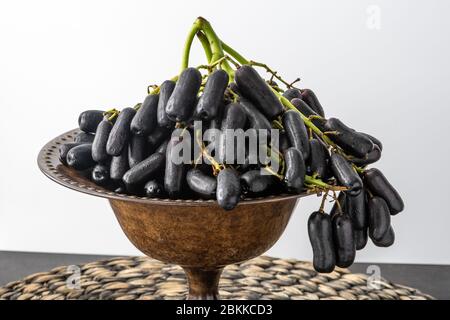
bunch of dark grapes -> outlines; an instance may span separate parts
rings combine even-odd
[[[224,210],[231,210],[244,198],[259,197],[284,193],[318,193],[335,196],[334,206],[329,214],[321,208],[310,216],[308,223],[309,236],[313,249],[315,269],[321,272],[331,272],[335,266],[346,267],[353,263],[356,250],[364,249],[369,236],[376,246],[387,247],[394,243],[394,234],[390,217],[402,211],[404,206],[400,196],[378,169],[366,167],[380,159],[383,147],[381,142],[373,136],[352,129],[336,118],[326,118],[323,108],[312,90],[289,87],[283,92],[274,81],[266,82],[251,65],[243,65],[236,70],[232,83],[228,73],[218,67],[203,77],[198,68],[186,68],[175,81],[166,80],[135,107],[109,111],[89,110],[82,113],[78,119],[80,131],[75,140],[60,147],[60,158],[63,163],[89,177],[96,184],[113,191],[142,197],[178,199],[215,199]],[[271,159],[271,163],[255,160],[248,147],[250,135],[244,137],[244,144],[230,143],[226,130],[241,130],[246,133],[249,128],[262,135],[257,136],[259,154],[261,150]],[[194,123],[202,123],[202,133],[208,129],[221,130],[217,138],[210,141],[200,140]],[[181,155],[189,161],[178,162],[172,160],[180,157],[181,143],[197,147],[197,153],[191,150]],[[270,138],[274,129],[279,129],[279,141],[275,146]],[[237,163],[239,153],[244,161]]]

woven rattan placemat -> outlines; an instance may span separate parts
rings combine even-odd
[[[74,276],[74,268],[65,266],[58,267],[52,270],[31,275],[21,280],[10,283],[0,289],[0,299],[40,300],[73,299],[113,299],[126,300],[143,299],[147,300],[160,299],[185,299],[187,291],[185,275],[180,267],[166,264],[144,257],[127,257],[93,262],[79,266],[80,275],[79,280],[71,283],[79,284],[79,289],[67,285]],[[415,289],[392,283],[383,279],[368,284],[368,276],[363,274],[352,274],[347,270],[338,268],[330,274],[319,274],[313,270],[311,263],[288,259],[280,259],[264,256],[226,267],[221,278],[219,292],[222,299],[303,299],[308,300],[331,299],[376,299],[428,300],[433,298]]]

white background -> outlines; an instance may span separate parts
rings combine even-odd
[[[195,18],[200,15],[209,19],[221,37],[252,59],[265,62],[278,70],[288,79],[303,78],[301,87],[311,87],[316,91],[328,115],[338,116],[357,129],[376,135],[385,145],[383,159],[377,164],[404,196],[407,210],[393,219],[397,240],[393,247],[384,250],[370,245],[356,257],[358,261],[450,264],[449,158],[450,2],[442,0],[400,1],[361,0],[347,1],[116,1],[2,1],[0,7],[0,236],[0,250],[12,250],[110,254],[118,255],[138,253],[123,235],[106,201],[64,189],[45,178],[36,167],[36,156],[41,146],[57,135],[76,126],[78,113],[89,108],[122,108],[143,100],[148,84],[161,82],[177,73],[185,36]],[[312,259],[306,231],[306,217],[319,206],[319,199],[313,197],[301,201],[283,237],[268,254],[277,256]],[[380,10],[380,30],[368,28],[369,5],[376,5]],[[193,47],[193,65],[202,63],[200,46]]]

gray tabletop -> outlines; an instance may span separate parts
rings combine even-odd
[[[367,264],[357,263],[350,268],[352,272],[365,273],[373,274],[373,266],[380,271],[381,276],[393,282],[416,288],[439,299],[450,299],[450,266],[434,265],[417,265],[395,264]],[[0,251],[0,286],[12,281],[20,279],[30,274],[49,270],[52,268],[63,265],[81,264],[98,260],[111,258],[111,256],[61,254],[12,252]]]

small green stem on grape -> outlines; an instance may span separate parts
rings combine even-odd
[[[111,121],[116,117],[119,115],[120,111],[114,108],[109,110],[108,110],[103,113],[104,117],[109,121]]]
[[[228,88],[227,87],[227,91],[233,98],[233,102],[237,102],[239,99],[239,95],[235,93],[232,89]]]
[[[153,95],[159,94],[160,90],[160,86],[152,85],[148,87],[148,94]],[[178,75],[173,77],[169,80],[176,82],[177,82],[179,77]],[[153,92],[152,90],[150,93],[149,88],[153,88]]]
[[[314,120],[316,119],[320,120],[324,119],[322,116],[318,115],[312,115],[308,116],[309,121],[310,120]]]
[[[322,213],[324,213],[324,208],[326,199],[328,195],[328,189],[324,195],[323,195],[319,211]]]
[[[212,54],[211,48],[209,43],[208,39],[202,31],[198,31],[196,35],[197,35],[197,37],[201,43],[205,53],[206,59],[207,57],[208,64],[211,62]]]
[[[285,165],[283,155],[275,147],[266,145],[261,146],[261,147],[265,148],[266,154],[266,155],[270,157],[272,163],[273,160],[278,166],[279,167],[278,172],[274,171],[271,166],[267,165],[264,168],[273,175],[282,180],[285,168]],[[278,157],[274,157],[275,154]],[[281,171],[281,174],[277,173]]]
[[[267,171],[272,175],[276,177],[280,180],[283,180],[283,175],[279,174],[272,170],[272,168],[268,166],[266,166],[262,168]]]
[[[109,120],[107,121],[111,121],[115,119],[119,114],[120,113],[113,113],[110,117],[106,118]]]
[[[152,92],[153,91],[157,89],[158,87],[159,89],[158,85],[153,84],[148,86],[147,87],[147,94],[151,94]]]
[[[353,168],[359,173],[361,174],[365,172],[365,169],[361,167],[359,167],[353,164]]]
[[[308,128],[309,140],[312,140],[313,138],[313,132],[311,128]]]
[[[225,55],[226,59],[232,64],[233,64],[236,69],[240,68],[241,65],[230,56],[229,55]]]
[[[279,76],[277,71],[273,70],[266,64],[254,61],[250,61],[249,63],[250,65],[264,68],[267,72],[273,74],[271,75],[280,81],[288,88],[293,88],[292,83],[298,82],[296,78],[296,81],[290,83],[286,81],[280,76]]]
[[[138,103],[133,107],[136,111],[140,109],[142,105],[142,103]]]
[[[103,115],[106,116],[106,115],[119,112],[117,109],[113,108],[114,109],[110,109],[104,112]]]
[[[335,191],[333,191],[333,198],[338,208],[340,214],[343,214],[343,210],[338,198]]]
[[[277,129],[283,130],[284,128],[280,121],[276,120],[273,120],[272,123],[273,127]]]
[[[306,175],[305,178],[305,183],[307,184],[314,185],[322,189],[326,190],[343,191],[347,190],[347,188],[342,186],[336,186],[328,184],[323,181],[319,179],[316,179],[308,175]]]
[[[197,142],[199,145],[201,150],[201,154],[209,160],[213,169],[213,174],[216,176],[221,170],[225,168],[224,165],[219,164],[211,155],[207,153],[206,147],[201,139],[201,131],[199,130],[198,129],[196,133],[196,138]]]
[[[301,78],[297,78],[292,82],[291,81],[290,85],[292,88],[294,84],[301,81]]]
[[[223,62],[223,61],[227,60],[227,57],[225,56],[219,59],[214,62],[207,65],[201,65],[196,68],[199,69],[206,69],[210,72],[212,72],[212,71],[216,66],[220,66]]]

